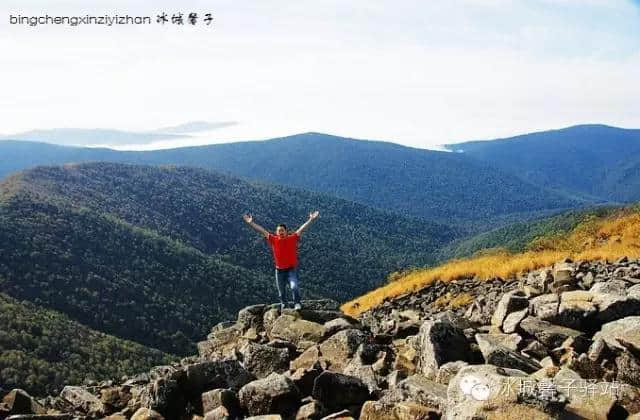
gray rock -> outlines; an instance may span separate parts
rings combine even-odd
[[[447,407],[444,418],[452,420],[459,419],[523,418],[548,419],[557,418],[559,407],[554,406],[551,401],[544,401],[538,393],[520,392],[532,388],[535,392],[537,382],[522,371],[498,367],[491,365],[471,365],[461,369],[448,385],[447,396],[448,394]]]
[[[617,369],[617,381],[629,384],[640,388],[640,360],[628,351],[623,351],[620,355],[616,357],[615,362]]]
[[[263,378],[274,372],[281,373],[289,369],[289,350],[285,348],[279,348],[253,343],[249,343],[240,350],[242,357],[242,363],[245,369],[247,370],[257,378]]]
[[[324,323],[325,333],[326,337],[329,337],[343,330],[354,328],[354,324],[344,318],[338,318],[331,320]]]
[[[419,361],[420,372],[428,378],[435,379],[439,368],[445,363],[458,360],[469,361],[470,355],[470,350],[469,345],[462,331],[449,322],[440,320],[436,321],[425,321],[421,327],[419,335],[417,336],[418,346],[420,350]]]
[[[92,416],[101,416],[105,414],[105,409],[104,405],[100,399],[83,388],[76,386],[65,386],[59,395],[68,402],[75,408]]]
[[[240,409],[239,402],[235,393],[227,389],[216,389],[203,393],[201,397],[204,414],[212,411],[221,406],[225,408],[228,415],[233,416],[239,415]]]
[[[442,365],[439,369],[436,378],[436,382],[440,384],[447,385],[454,376],[464,367],[468,366],[468,363],[463,361],[457,361],[455,362],[449,362]]]
[[[520,323],[520,328],[529,334],[533,336],[547,347],[552,348],[558,347],[569,337],[575,337],[583,334],[582,332],[572,329],[552,324],[534,317],[529,316]]]
[[[531,315],[543,320],[554,320],[558,313],[559,303],[559,298],[557,294],[553,293],[554,294],[545,294],[531,299],[530,304],[530,311]]]
[[[315,420],[319,419],[326,414],[326,410],[324,406],[318,401],[313,400],[300,407],[296,415],[295,420]]]
[[[243,386],[255,378],[236,360],[217,360],[215,361],[207,361],[189,365],[185,368],[186,378],[182,386],[185,392],[198,395],[207,390],[219,388],[228,388],[236,392]]]
[[[630,296],[624,296],[609,294],[594,293],[593,302],[598,308],[598,313],[596,316],[598,320],[603,323],[610,322],[619,319],[640,314],[640,299]]]
[[[605,293],[623,296],[626,295],[627,289],[627,284],[625,281],[617,279],[611,279],[611,280],[604,282],[597,283],[591,287],[590,292],[595,293]]]
[[[501,367],[520,370],[526,372],[533,373],[542,367],[534,360],[513,351],[501,344],[499,340],[488,334],[477,334],[476,339],[487,364],[489,364]]]
[[[325,330],[324,326],[317,323],[298,318],[290,315],[281,315],[273,323],[270,333],[270,338],[276,338],[291,342],[297,345],[299,345],[301,341],[308,341],[316,343],[320,342],[323,338],[325,334]]]
[[[4,404],[7,410],[7,414],[44,414],[45,412],[43,407],[23,389],[14,389],[2,397],[2,404]]]
[[[239,311],[238,316],[237,322],[242,329],[246,330],[250,328],[254,328],[257,331],[263,330],[263,317],[265,312],[268,308],[268,306],[263,304],[259,304],[246,307]]]
[[[370,398],[370,395],[367,386],[360,380],[356,378],[335,372],[325,371],[315,379],[313,391],[312,395],[314,399],[319,401],[330,411],[338,410],[344,407],[361,405]]]
[[[491,324],[497,327],[501,327],[505,318],[512,312],[519,311],[528,307],[529,301],[520,290],[515,290],[504,294],[500,300],[492,317]]]
[[[164,417],[159,413],[151,409],[147,408],[140,408],[135,412],[131,418],[131,420],[164,420]]]
[[[604,324],[601,328],[601,330],[594,335],[594,340],[602,339],[611,347],[622,349],[631,346],[639,351],[640,351],[640,316],[631,316]]]
[[[515,332],[518,328],[519,324],[528,314],[528,307],[519,311],[513,312],[506,316],[502,324],[502,330],[506,333],[510,334]]]
[[[561,302],[558,309],[558,314],[552,320],[553,323],[575,329],[581,329],[586,326],[590,326],[598,311],[597,307],[593,302],[593,293],[582,291],[569,291],[561,294],[560,300]]]
[[[359,329],[348,329],[339,332],[326,340],[319,346],[322,359],[329,364],[329,369],[336,371],[341,371],[349,362],[349,360],[354,354],[360,345],[368,340],[368,336]]]
[[[290,379],[283,375],[277,373],[273,373],[265,378],[250,382],[241,388],[239,394],[239,399],[242,407],[244,407],[251,416],[263,415],[273,413],[280,413],[286,416],[291,416],[296,413],[301,396],[298,390]]]

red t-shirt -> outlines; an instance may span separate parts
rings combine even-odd
[[[269,233],[267,240],[272,249],[276,268],[283,269],[293,268],[297,266],[297,246],[300,236],[298,233],[294,233],[283,238]]]

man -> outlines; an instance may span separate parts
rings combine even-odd
[[[280,223],[277,227],[275,236],[261,226],[253,222],[253,218],[251,214],[245,214],[243,217],[245,222],[255,230],[264,235],[272,249],[275,265],[276,284],[281,305],[281,309],[286,308],[285,294],[287,281],[289,282],[294,302],[294,307],[297,311],[302,308],[299,293],[297,273],[296,269],[298,264],[297,252],[298,242],[301,234],[319,215],[318,211],[311,212],[307,221],[292,234],[288,234],[286,225]]]

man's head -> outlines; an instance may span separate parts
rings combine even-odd
[[[283,237],[287,236],[287,228],[285,224],[279,224],[276,229],[276,234],[281,237]]]

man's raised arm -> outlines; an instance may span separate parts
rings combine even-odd
[[[298,228],[296,232],[297,234],[301,234],[319,215],[319,211],[315,211],[309,214],[309,219],[302,225]]]
[[[253,222],[253,218],[251,214],[245,214],[243,217],[244,221],[255,230],[265,236],[265,238],[269,236],[269,232],[261,226]]]

